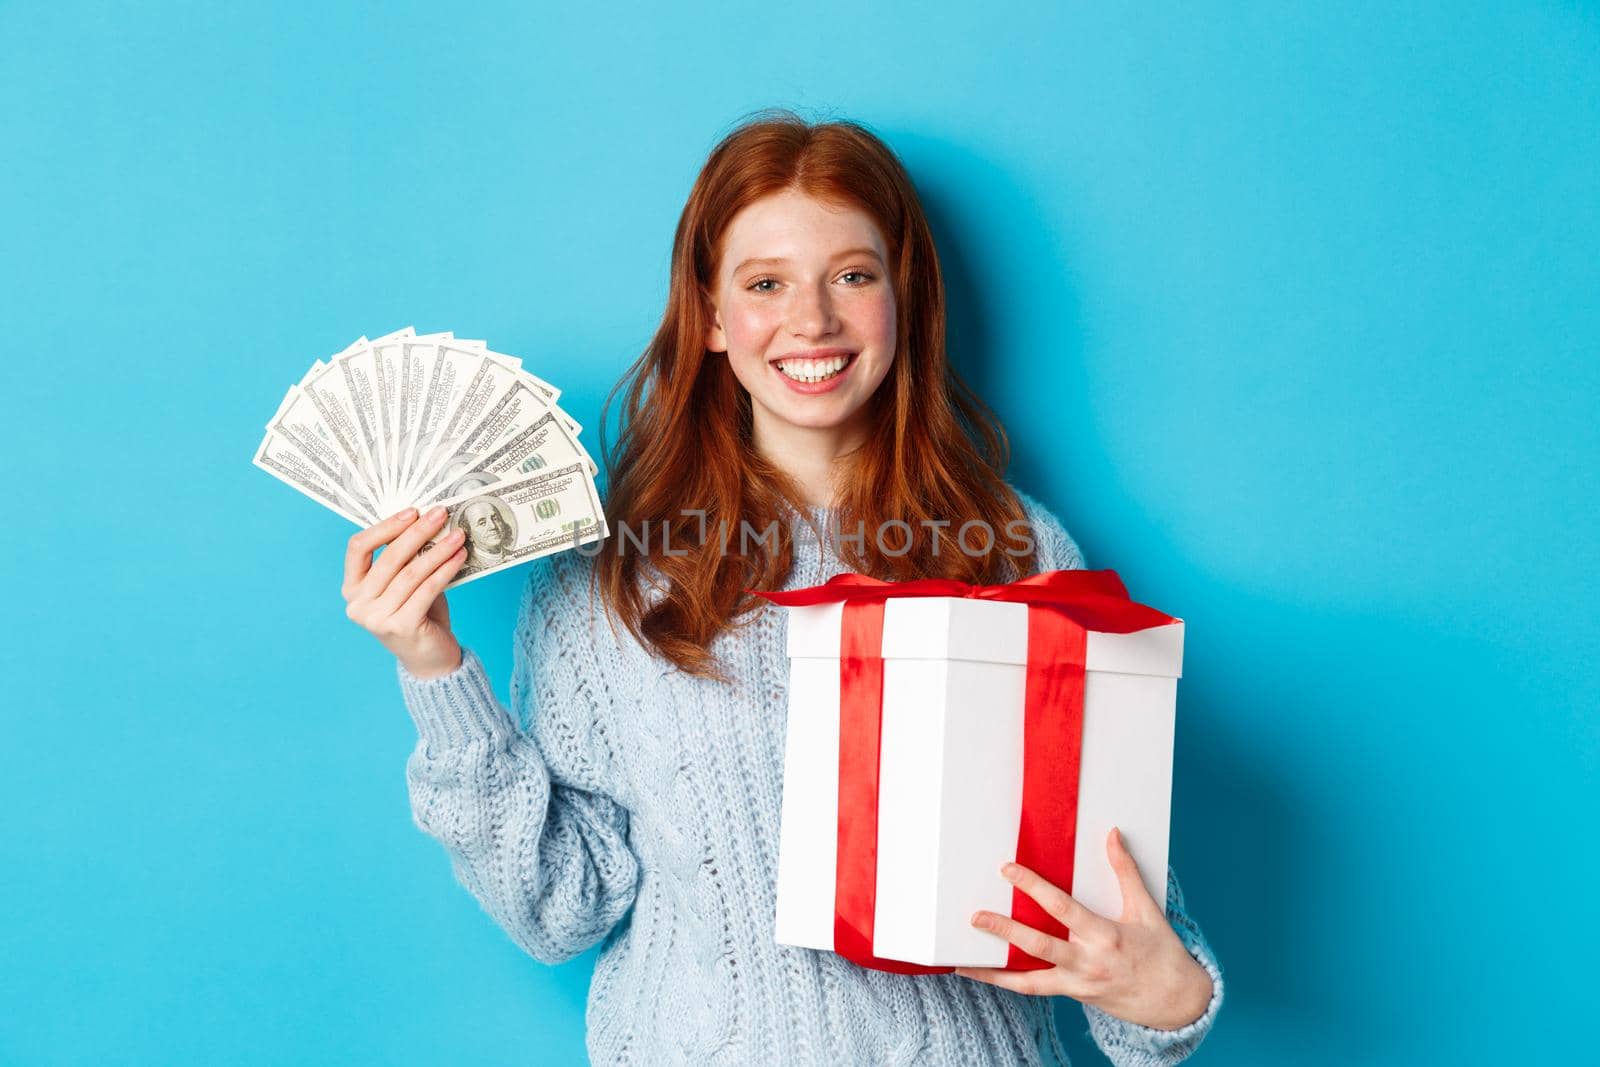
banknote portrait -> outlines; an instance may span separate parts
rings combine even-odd
[[[465,532],[468,555],[464,565],[469,568],[485,568],[497,566],[504,561],[516,544],[517,528],[515,516],[509,507],[498,498],[486,495],[467,501],[459,510],[455,524]]]

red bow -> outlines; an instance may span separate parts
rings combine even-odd
[[[1024,732],[1023,796],[1016,860],[1068,892],[1072,887],[1087,630],[1126,634],[1179,620],[1133,600],[1113,570],[1062,570],[1039,573],[1005,585],[977,585],[936,577],[897,583],[849,572],[834,575],[824,585],[789,591],[745,591],[787,607],[844,602],[841,625],[838,856],[835,892],[835,951],[862,966],[905,974],[949,973],[952,969],[877,958],[872,953],[877,864],[878,778],[883,679],[881,648],[885,600],[890,598],[946,596],[1027,603],[1028,638]],[[1069,931],[1018,887],[1013,891],[1012,918],[1064,940]],[[1053,966],[1011,945],[1006,969],[1031,970]]]

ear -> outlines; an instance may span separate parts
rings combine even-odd
[[[717,353],[725,353],[727,349],[726,335],[720,321],[720,317],[715,304],[710,295],[702,291],[702,297],[710,320],[704,338],[704,347],[708,352]]]

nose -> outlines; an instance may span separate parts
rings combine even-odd
[[[796,337],[815,338],[826,337],[837,330],[837,321],[834,314],[832,295],[825,281],[814,286],[797,288],[796,303],[792,310],[792,325]]]

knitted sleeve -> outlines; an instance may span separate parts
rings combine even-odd
[[[1163,1030],[1125,1021],[1086,1003],[1083,1007],[1094,1041],[1116,1067],[1154,1067],[1179,1063],[1193,1052],[1211,1029],[1223,998],[1223,983],[1220,967],[1200,928],[1186,912],[1182,891],[1175,874],[1169,865],[1167,888],[1167,918],[1189,952],[1211,976],[1212,996],[1200,1018],[1176,1030]]]
[[[522,949],[546,964],[568,960],[600,941],[633,905],[640,866],[628,843],[628,812],[616,801],[605,723],[614,703],[587,627],[592,618],[574,567],[560,561],[561,554],[535,561],[522,597],[514,648],[513,715],[495,697],[480,659],[468,648],[454,673],[422,681],[398,665],[402,694],[420,735],[406,768],[414,823],[444,845],[456,878]]]
[[[1212,1027],[1223,998],[1223,983],[1220,966],[1198,924],[1187,913],[1181,888],[1172,867],[1167,867],[1167,919],[1193,958],[1205,969],[1212,979],[1212,996],[1202,1016],[1178,1030],[1161,1030],[1123,1020],[1089,1004],[1082,1004],[1093,1040],[1116,1067],[1154,1067],[1180,1063],[1196,1049]],[[1080,549],[1058,519],[1033,497],[1017,492],[1029,516],[1038,548],[1040,569],[1082,569],[1085,565]]]

